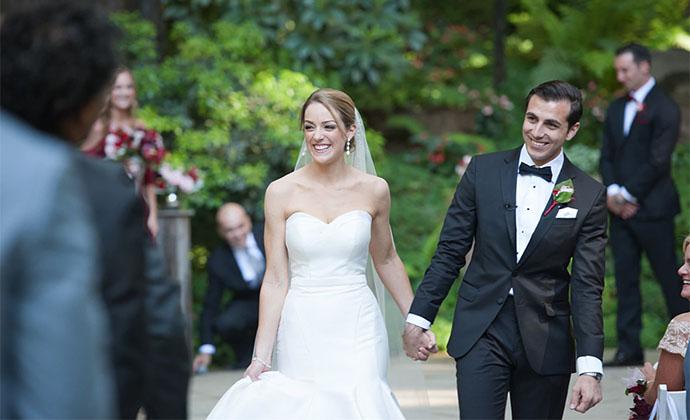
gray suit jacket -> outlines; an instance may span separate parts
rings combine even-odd
[[[112,378],[106,344],[106,322],[99,291],[97,267],[98,244],[91,220],[88,203],[75,163],[76,153],[59,140],[37,132],[3,112],[0,116],[0,297],[1,351],[0,418],[94,418],[113,417]]]

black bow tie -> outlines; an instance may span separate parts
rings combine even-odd
[[[630,93],[626,95],[626,102],[633,101],[637,103],[638,102],[635,97],[631,94]]]
[[[521,162],[519,168],[519,175],[534,175],[538,176],[542,178],[548,182],[551,182],[552,178],[552,174],[551,167],[549,166],[538,168],[534,165],[530,166],[523,162]]]

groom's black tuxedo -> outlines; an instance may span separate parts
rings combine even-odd
[[[565,159],[557,183],[572,178],[575,190],[573,199],[567,206],[578,210],[575,218],[557,218],[558,206],[546,216],[542,216],[520,260],[516,262],[516,187],[520,149],[474,157],[460,183],[447,213],[436,252],[418,290],[409,312],[432,321],[457,276],[474,241],[472,259],[460,286],[448,351],[456,360],[465,356],[488,330],[508,300],[513,305],[518,328],[515,333],[522,342],[529,365],[539,375],[569,375],[574,369],[575,355],[602,358],[603,338],[601,297],[604,274],[604,250],[606,242],[606,212],[604,187]],[[515,296],[508,297],[511,287]]]

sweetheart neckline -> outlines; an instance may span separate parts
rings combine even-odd
[[[339,219],[349,214],[356,213],[363,213],[367,215],[369,219],[373,220],[373,218],[369,212],[365,210],[359,209],[355,209],[340,214],[333,219],[329,222],[326,222],[319,218],[306,212],[302,211],[294,211],[291,215],[287,217],[286,222],[290,219],[297,214],[302,214],[307,216],[325,225],[330,225]]]

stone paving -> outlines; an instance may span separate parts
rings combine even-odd
[[[458,419],[458,411],[455,384],[455,372],[454,361],[444,353],[436,356],[423,365],[423,371],[429,392],[429,402],[430,408],[422,416],[410,405],[414,403],[404,390],[396,390],[396,395],[408,420]],[[628,376],[628,368],[606,368],[602,383],[604,399],[601,403],[583,415],[565,408],[564,419],[600,419],[604,420],[613,419],[628,419],[628,408],[632,405],[631,398],[624,395],[624,389],[623,378]],[[190,401],[190,419],[203,419],[209,414],[215,403],[229,386],[241,377],[243,371],[223,370],[216,370],[206,374],[193,377],[191,384]],[[657,354],[653,350],[646,353],[646,360],[656,360]],[[510,419],[509,406],[506,412],[506,419]],[[608,349],[605,358],[613,356]],[[571,380],[571,387],[575,376]]]

